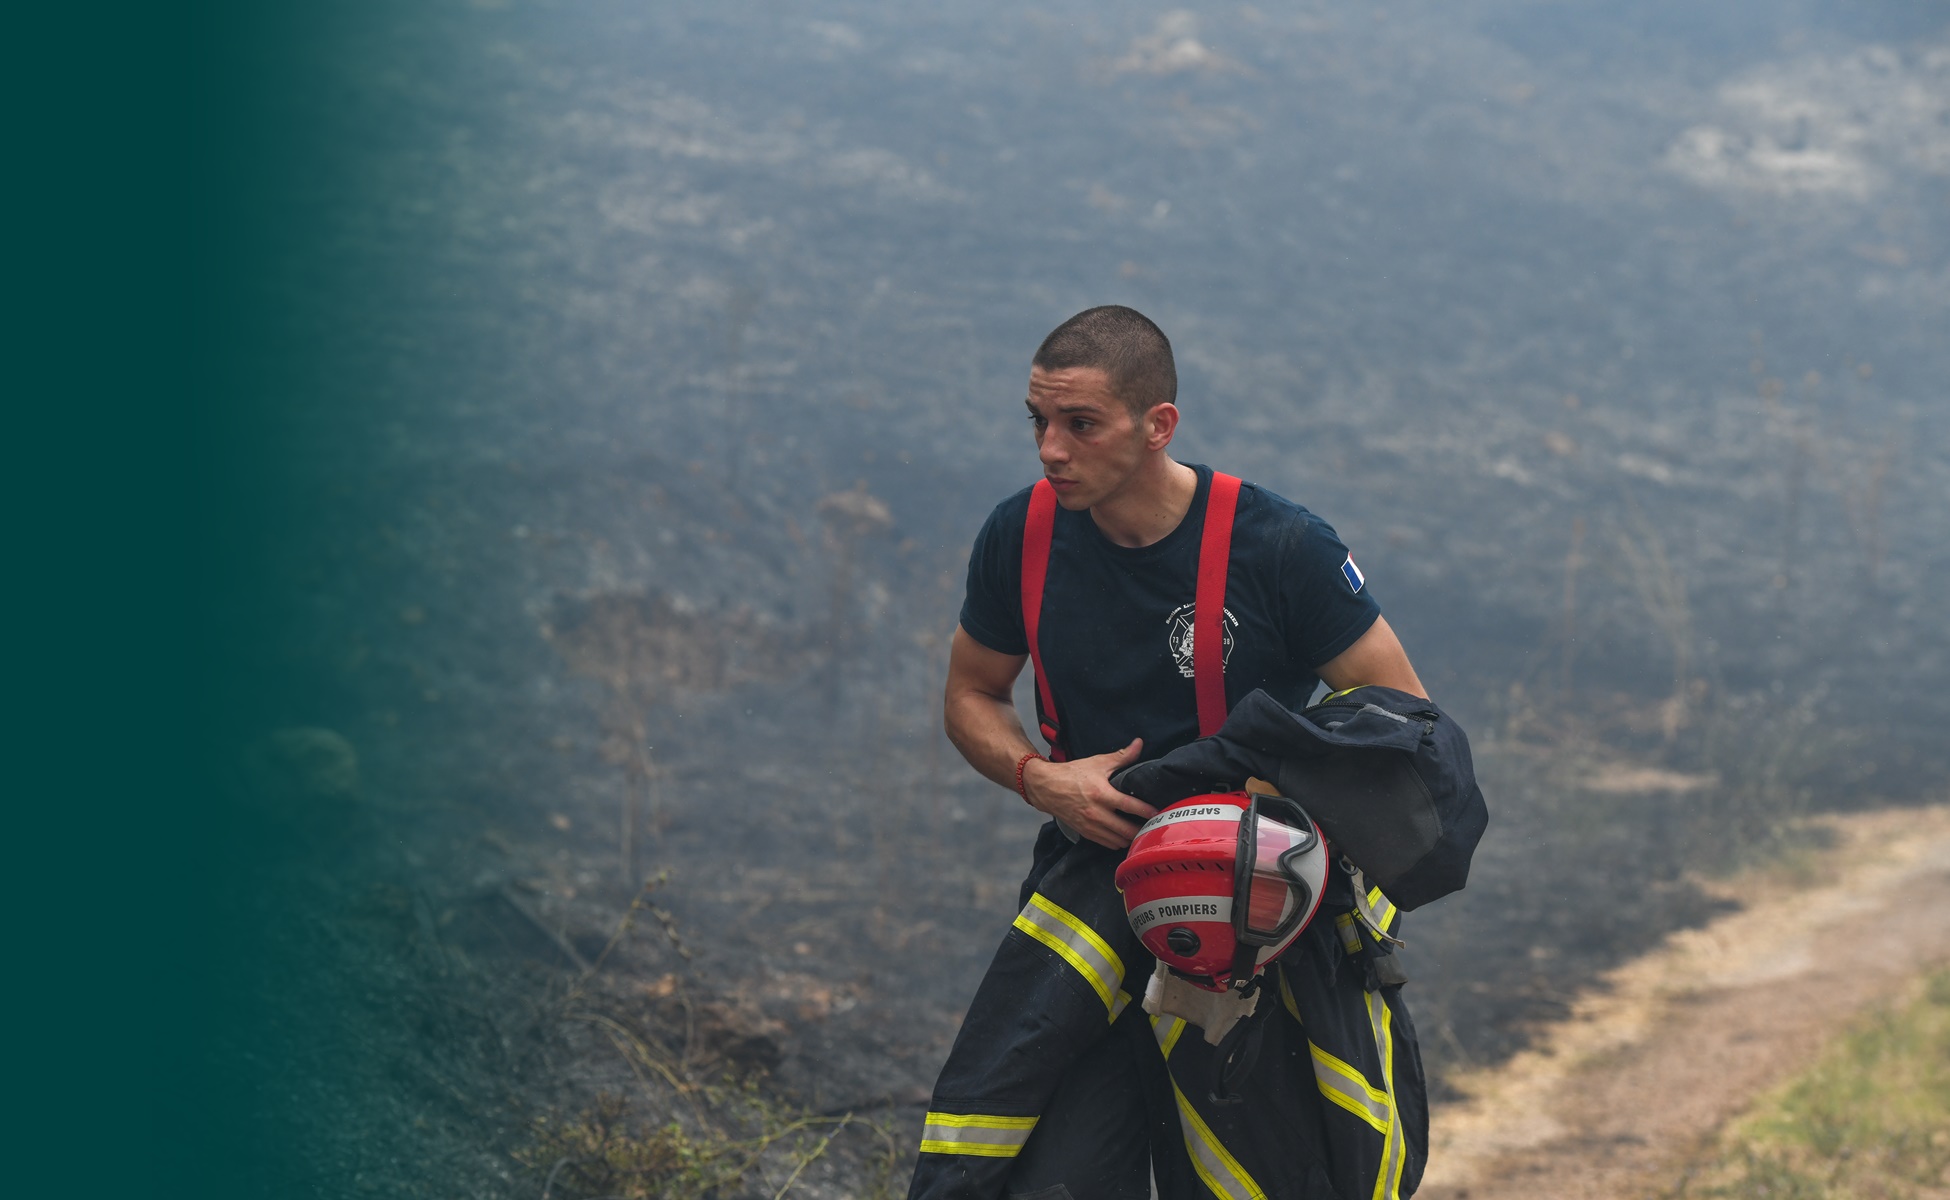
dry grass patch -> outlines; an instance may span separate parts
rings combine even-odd
[[[1905,1003],[1876,1012],[1840,1038],[1809,1071],[1760,1099],[1750,1111],[1721,1134],[1710,1152],[1667,1197],[1675,1200],[1950,1200],[1950,967],[1928,975]]]

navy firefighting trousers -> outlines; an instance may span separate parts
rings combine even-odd
[[[1214,1103],[1215,1048],[1178,1017],[1148,1017],[1137,1002],[1154,962],[1131,931],[1112,879],[1121,854],[1086,842],[1070,844],[1052,823],[1044,828],[1018,915],[980,986],[938,1081],[925,1124],[909,1200],[1140,1200],[1148,1194],[1145,1149],[1162,1199],[1397,1200],[1415,1191],[1427,1153],[1427,1098],[1419,1051],[1388,951],[1354,918],[1351,886],[1338,872],[1309,930],[1266,973],[1256,1014],[1259,1056],[1232,1104]],[[1381,925],[1393,933],[1400,917],[1377,889],[1368,896]]]

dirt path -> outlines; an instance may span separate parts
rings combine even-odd
[[[1430,1172],[1418,1196],[1428,1200],[1617,1200],[1655,1195],[1672,1183],[1681,1165],[1755,1094],[1808,1064],[1828,1037],[1864,1006],[1891,995],[1922,968],[1950,959],[1950,806],[1864,814],[1834,821],[1839,840],[1796,885],[1782,873],[1741,881],[1745,908],[1702,929],[1680,933],[1661,950],[1610,973],[1607,992],[1587,997],[1533,1049],[1498,1069],[1458,1079],[1472,1100],[1434,1113]]]

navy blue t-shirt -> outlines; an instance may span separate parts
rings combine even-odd
[[[1089,513],[1057,509],[1041,618],[1041,647],[1066,748],[1072,758],[1110,752],[1141,735],[1148,760],[1198,737],[1191,634],[1197,570],[1211,470],[1197,465],[1198,485],[1193,504],[1177,528],[1153,546],[1121,548],[1101,534]],[[1318,682],[1316,668],[1342,653],[1370,628],[1380,612],[1348,550],[1328,524],[1304,508],[1247,482],[1239,491],[1229,565],[1224,629],[1226,690],[1229,706],[1259,687],[1292,709],[1303,707]],[[1026,655],[1020,588],[1023,530],[1031,488],[1025,488],[996,506],[974,544],[960,626],[977,641],[1002,654]]]

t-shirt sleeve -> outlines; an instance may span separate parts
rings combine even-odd
[[[1297,667],[1313,670],[1337,657],[1366,633],[1380,615],[1380,609],[1352,555],[1331,526],[1313,514],[1305,511],[1287,530],[1281,561],[1281,600],[1286,627],[1286,641]]]
[[[1006,655],[1027,655],[1027,641],[1023,626],[1020,591],[1022,535],[1025,506],[1006,501],[992,512],[976,539],[969,561],[965,597],[958,623],[975,640],[990,649]]]

